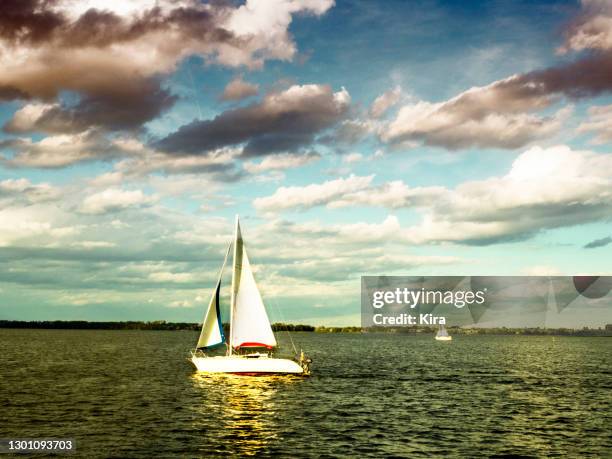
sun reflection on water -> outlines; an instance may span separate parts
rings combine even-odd
[[[208,374],[194,373],[192,377],[193,383],[202,397],[201,403],[197,404],[195,423],[209,426],[212,416],[218,423],[218,432],[220,443],[229,446],[233,454],[253,456],[261,452],[278,438],[278,428],[277,421],[281,407],[275,399],[278,391],[287,385],[298,383],[301,379],[284,376],[263,376],[253,377],[224,374]]]

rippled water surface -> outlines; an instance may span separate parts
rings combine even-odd
[[[304,456],[475,456],[508,455],[578,457],[612,457],[612,338],[458,336],[450,343],[434,342],[433,337],[384,334],[335,334],[293,333],[293,337],[315,361],[311,378],[227,376],[206,377],[195,374],[186,357],[197,336],[190,332],[43,330],[0,330],[0,437],[75,437],[78,457],[201,457],[213,455]]]

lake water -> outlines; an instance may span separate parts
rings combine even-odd
[[[315,361],[311,378],[269,377],[206,377],[195,374],[186,358],[197,337],[193,332],[41,330],[0,330],[0,437],[71,437],[77,440],[77,457],[192,457],[242,455],[301,457],[365,456],[477,456],[504,455],[580,457],[612,457],[612,338],[456,336],[451,343],[434,342],[433,337],[386,334],[335,334],[295,333],[291,335]],[[280,342],[286,342],[286,333],[279,333]]]

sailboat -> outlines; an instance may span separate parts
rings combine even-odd
[[[438,341],[451,341],[453,337],[449,335],[444,325],[440,324],[437,332],[434,338]]]
[[[235,233],[233,241],[229,244],[216,285],[207,308],[195,350],[191,354],[190,360],[199,372],[218,373],[228,373],[246,375],[277,374],[287,374],[308,375],[310,361],[302,351],[296,359],[277,358],[272,355],[278,346],[260,293],[254,277],[241,233],[239,219],[236,215]],[[233,254],[229,336],[225,336],[221,319],[220,304],[222,275],[233,245]],[[224,344],[228,347],[225,355],[209,355],[210,352]]]

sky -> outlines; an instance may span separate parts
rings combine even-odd
[[[356,325],[360,318],[360,275],[612,275],[612,3],[606,0],[558,1],[402,1],[262,0],[202,2],[198,0],[7,0],[0,15],[0,318],[19,320],[201,320],[239,213],[246,246],[272,320],[328,325]],[[565,309],[554,324],[599,326],[611,319],[608,312]]]

